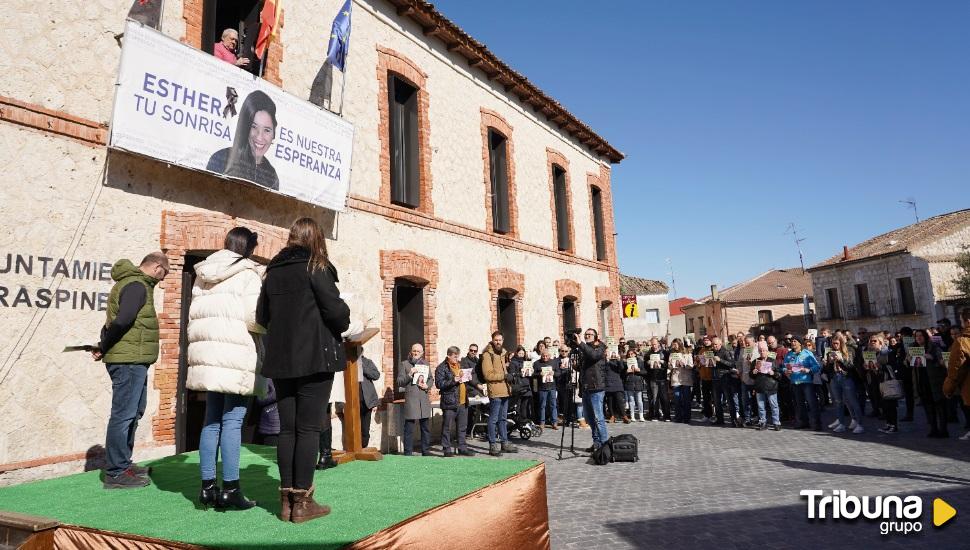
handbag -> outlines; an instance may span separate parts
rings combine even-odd
[[[882,399],[893,400],[897,400],[903,398],[904,393],[902,384],[895,376],[891,368],[887,368],[885,372],[889,373],[890,378],[884,381],[879,384],[879,389]]]

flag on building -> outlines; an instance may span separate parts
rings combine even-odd
[[[160,30],[161,22],[161,16],[163,4],[163,0],[134,0],[134,1],[128,13],[127,18],[141,23],[156,30]]]
[[[349,41],[351,29],[351,15],[352,5],[351,0],[346,0],[343,6],[333,21],[327,53],[327,62],[339,70],[344,71],[346,59],[349,49]]]
[[[270,42],[279,38],[279,30],[282,26],[283,22],[282,0],[265,0],[260,15],[260,27],[256,43],[255,53],[257,57],[263,61],[265,52],[268,47]]]

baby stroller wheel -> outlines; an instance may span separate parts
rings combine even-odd
[[[533,426],[531,432],[532,437],[536,437],[537,438],[541,436],[543,431],[542,427],[537,426]]]
[[[521,438],[527,440],[532,437],[532,430],[527,426],[521,426],[518,430]]]

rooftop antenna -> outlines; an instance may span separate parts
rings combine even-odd
[[[804,238],[798,238],[797,231],[795,224],[792,221],[788,226],[787,231],[783,234],[792,234],[794,242],[798,251],[802,273],[804,274],[805,270],[802,249],[801,251],[800,243],[804,241]]]
[[[916,221],[916,224],[920,222],[917,209],[917,204],[914,198],[911,197],[904,200],[897,201],[906,205],[913,210]]]
[[[678,295],[676,289],[676,285],[674,275],[671,259],[669,257],[665,259],[670,277],[673,294],[675,299]]]

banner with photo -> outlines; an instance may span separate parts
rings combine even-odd
[[[111,126],[110,147],[143,155],[181,166],[248,182],[334,211],[343,211],[349,187],[354,127],[347,121],[213,56],[185,45],[150,28],[129,20],[126,25]]]

